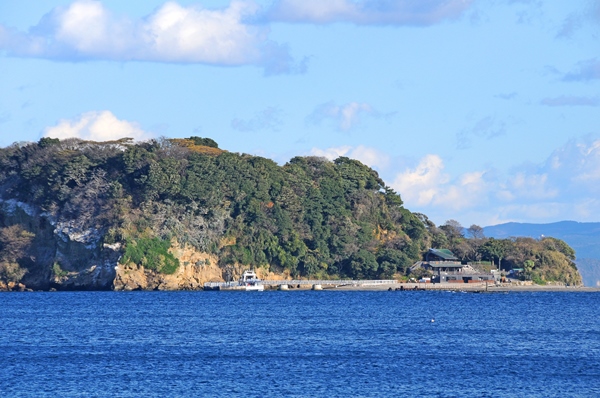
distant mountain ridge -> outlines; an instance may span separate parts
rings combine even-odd
[[[484,232],[487,237],[502,238],[507,238],[515,236],[526,236],[534,238],[539,238],[543,236],[549,236],[563,240],[575,250],[577,258],[576,263],[586,286],[600,286],[600,222],[589,222],[562,221],[558,222],[545,224],[521,223],[511,222],[497,225],[484,227]]]

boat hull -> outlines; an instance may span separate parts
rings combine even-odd
[[[245,290],[248,291],[264,291],[264,285],[247,285],[246,287],[245,285]]]

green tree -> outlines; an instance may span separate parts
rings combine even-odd
[[[501,269],[502,260],[505,256],[510,247],[510,241],[502,239],[497,239],[491,238],[481,246],[480,251],[483,257],[484,258],[493,262],[497,259],[498,268]]]
[[[364,279],[373,278],[378,272],[378,264],[375,255],[363,249],[354,254],[347,260],[347,264],[345,270],[346,274],[355,279]]]
[[[187,138],[192,141],[193,141],[195,145],[207,146],[209,147],[218,148],[218,146],[217,142],[210,138],[205,138],[194,136]]]

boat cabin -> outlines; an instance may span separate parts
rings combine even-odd
[[[256,273],[252,270],[247,270],[246,272],[245,270],[241,277],[241,282],[245,283],[258,281],[259,280]]]

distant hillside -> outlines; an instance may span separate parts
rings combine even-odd
[[[534,238],[547,237],[549,236],[563,240],[575,250],[577,259],[576,263],[586,286],[600,286],[600,244],[600,223],[588,222],[590,223],[584,223],[572,221],[562,221],[557,223],[541,224],[519,223],[512,222],[493,226],[484,227],[484,232],[487,237],[502,238],[506,238],[516,236],[526,236]]]

